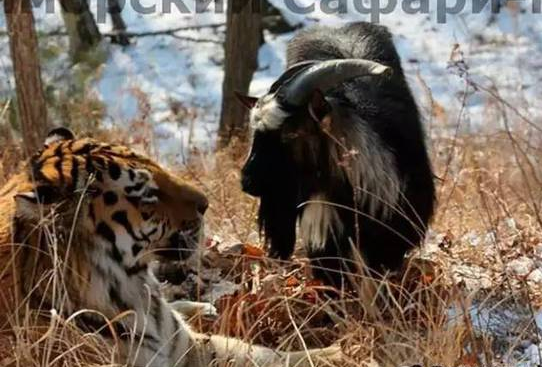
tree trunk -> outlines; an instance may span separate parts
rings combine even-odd
[[[292,24],[285,18],[281,11],[268,1],[264,1],[264,9],[262,21],[262,28],[268,31],[273,34],[280,34],[289,33],[301,28],[303,24],[300,22]]]
[[[31,6],[30,0],[4,0],[5,12],[9,34],[10,48],[16,85],[18,118],[20,123],[24,141],[25,154],[31,156],[37,149],[41,148],[48,131],[48,127],[46,103],[43,90],[38,52],[38,43]]]
[[[122,8],[118,0],[108,0],[108,12],[111,18],[113,26],[113,32],[115,35],[111,40],[111,42],[124,46],[128,46],[130,43],[130,41],[126,34],[126,30],[127,28],[121,14]]]
[[[247,111],[236,99],[234,92],[237,91],[247,95],[253,74],[257,67],[258,50],[263,40],[261,26],[262,22],[261,11],[261,4],[259,0],[228,0],[227,25],[225,45],[225,75],[223,85],[222,109],[218,137],[218,147],[222,148],[228,145],[233,136],[237,136],[242,139],[246,137],[248,130]]]
[[[69,38],[71,59],[75,63],[85,60],[85,56],[97,46],[102,38],[88,4],[87,0],[60,0],[62,10],[62,14]]]

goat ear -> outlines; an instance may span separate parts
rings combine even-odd
[[[247,96],[237,91],[234,92],[237,98],[246,108],[251,109],[253,108],[258,100],[258,98]]]
[[[313,93],[311,100],[309,103],[308,108],[310,116],[317,122],[321,122],[326,115],[331,111],[331,107],[325,98],[321,90],[316,89]]]

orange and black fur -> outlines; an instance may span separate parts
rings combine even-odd
[[[141,367],[206,366],[213,361],[234,361],[234,365],[242,366],[248,361],[255,361],[260,365],[276,364],[288,360],[293,365],[310,355],[314,357],[334,355],[337,351],[333,348],[306,352],[282,353],[267,348],[249,345],[239,340],[194,332],[179,313],[161,297],[159,284],[150,270],[151,261],[175,261],[186,257],[197,249],[203,229],[203,215],[209,203],[203,193],[165,170],[151,160],[121,146],[108,144],[91,139],[76,139],[68,129],[54,129],[42,149],[30,159],[24,172],[14,178],[0,190],[0,203],[3,207],[0,238],[4,256],[15,258],[15,266],[11,266],[11,276],[19,302],[23,302],[32,308],[51,309],[67,317],[80,310],[95,310],[95,313],[83,312],[77,319],[83,328],[96,331],[103,327],[105,317],[110,320],[124,314],[116,323],[115,337],[110,340],[120,342],[119,363]],[[13,294],[4,287],[2,293]]]

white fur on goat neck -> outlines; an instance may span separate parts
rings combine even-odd
[[[260,98],[256,104],[252,109],[250,113],[250,123],[253,129],[261,131],[270,130],[276,130],[280,128],[284,120],[288,115],[288,113],[282,109],[276,99],[274,93]]]
[[[395,156],[376,133],[361,119],[350,116],[349,118],[336,117],[332,126],[332,134],[340,138],[345,137],[347,151],[345,152],[345,146],[336,144],[330,148],[329,165],[335,176],[344,177],[354,189],[357,210],[365,206],[366,210],[365,214],[374,218],[389,219],[398,209],[397,205],[401,197],[402,184],[398,174]],[[352,154],[351,160],[345,164],[338,164],[344,161],[344,153]]]
[[[314,248],[318,249],[324,247],[327,240],[330,236],[334,237],[341,234],[343,230],[343,225],[336,210],[323,194],[316,194],[311,197],[305,205],[300,221],[300,235],[304,241]]]

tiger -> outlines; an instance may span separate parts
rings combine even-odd
[[[341,354],[339,346],[301,351],[285,352],[245,342],[239,339],[193,331],[183,314],[163,298],[159,282],[152,271],[154,262],[178,261],[189,256],[200,246],[204,230],[204,214],[210,203],[203,192],[161,167],[158,163],[123,146],[87,138],[77,138],[68,128],[56,128],[49,133],[41,150],[29,159],[22,172],[0,189],[0,221],[0,238],[3,250],[9,244],[14,259],[13,274],[15,293],[31,308],[48,308],[68,317],[80,310],[96,310],[90,315],[82,314],[79,318],[82,326],[96,331],[103,322],[96,314],[115,321],[115,338],[110,334],[111,342],[120,343],[119,362],[128,366],[147,367],[201,367],[223,363],[232,366],[313,366],[315,362],[329,362]],[[46,275],[58,276],[62,279],[55,288],[45,279]]]

